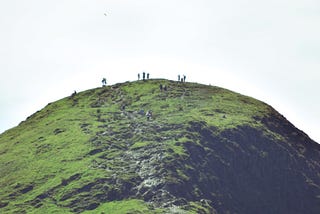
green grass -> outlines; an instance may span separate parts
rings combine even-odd
[[[89,151],[91,146],[88,142],[90,137],[81,131],[80,124],[90,119],[90,114],[92,110],[85,108],[71,108],[69,97],[47,106],[41,111],[35,114],[19,126],[4,133],[1,137],[0,151],[5,152],[0,157],[1,164],[0,193],[2,197],[17,192],[15,203],[23,203],[58,185],[65,178],[77,173],[82,173],[90,171],[88,167],[90,162],[90,158],[85,158],[85,154]],[[32,185],[33,189],[27,194],[19,194],[20,189],[14,190],[17,185],[25,186]],[[10,209],[12,203],[10,203],[8,208]],[[62,130],[59,134],[57,130]]]
[[[191,140],[187,137],[187,132],[181,133],[181,129],[186,129],[190,122],[203,121],[209,126],[217,127],[217,132],[243,125],[262,126],[255,118],[265,116],[271,111],[270,107],[259,101],[221,88],[190,83],[185,84],[164,80],[150,80],[148,81],[131,82],[89,90],[79,93],[73,98],[67,97],[48,105],[40,111],[34,114],[18,126],[0,135],[0,202],[9,202],[9,204],[0,210],[3,213],[20,212],[41,213],[50,212],[67,213],[73,211],[67,207],[71,201],[82,197],[83,193],[73,196],[70,200],[60,201],[64,195],[87,184],[99,178],[111,178],[116,171],[125,163],[124,159],[127,149],[134,150],[157,146],[157,149],[164,149],[168,156],[174,157],[187,158],[184,143]],[[94,212],[131,213],[129,212],[153,213],[143,201],[133,200],[117,201],[101,204]],[[42,201],[43,205],[36,209],[30,205],[30,201],[34,201],[38,196],[49,191],[51,195]],[[149,121],[142,115],[136,114],[140,109],[153,111],[153,118]],[[129,182],[136,176],[131,172],[126,173],[126,168],[118,175]],[[66,185],[60,184],[77,174],[81,175],[78,179],[72,180]],[[168,91],[163,93],[159,89],[159,84],[167,85]],[[29,192],[23,193],[23,189],[29,186],[33,186]],[[182,171],[177,172],[186,181],[186,176]],[[121,106],[125,106],[125,113],[121,111]]]
[[[136,149],[144,147],[151,144],[150,142],[137,142],[133,144],[130,148],[132,149]]]

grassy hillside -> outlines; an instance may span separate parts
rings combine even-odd
[[[239,133],[245,136],[252,134],[260,139],[268,139],[269,144],[279,145],[290,151],[293,156],[299,155],[307,160],[306,164],[320,174],[318,158],[319,148],[301,132],[297,130],[269,106],[257,100],[221,88],[191,83],[181,83],[164,80],[149,80],[145,81],[130,82],[88,90],[49,104],[45,108],[31,116],[18,126],[0,135],[0,213],[7,213],[173,213],[212,213],[222,210],[229,211],[224,206],[235,206],[224,202],[224,189],[211,187],[221,182],[220,166],[232,166],[231,153],[242,153],[251,157],[259,157],[258,161],[273,156],[265,144],[263,149],[253,143],[246,148]],[[305,172],[305,179],[318,190],[319,175],[314,177]],[[149,121],[145,115],[148,110],[152,110],[152,116]],[[210,170],[196,171],[200,166],[212,168]],[[210,193],[205,193],[205,184],[210,185]],[[167,91],[160,90],[159,84],[166,85]],[[204,164],[202,157],[208,157],[208,161]],[[212,161],[221,165],[216,166]],[[224,153],[226,147],[229,152]],[[278,131],[284,128],[283,132]]]

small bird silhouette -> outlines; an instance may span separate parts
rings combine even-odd
[[[107,13],[104,13],[104,16],[107,16]]]

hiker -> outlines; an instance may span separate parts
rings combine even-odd
[[[184,74],[183,76],[183,82],[187,81],[186,80],[186,76]]]
[[[138,80],[140,80],[140,73],[138,73]]]
[[[150,76],[148,72],[147,74],[147,79],[149,79],[149,75]]]
[[[143,80],[145,80],[145,72],[143,72]]]
[[[78,92],[74,91],[71,96],[72,97],[74,97],[77,93]]]
[[[163,87],[164,92],[165,91],[167,91],[167,86],[165,84]]]
[[[162,92],[163,88],[162,84],[161,83],[159,87],[161,92]]]
[[[152,111],[150,109],[149,112],[148,110],[146,114],[147,120],[151,120],[149,119],[152,118]]]
[[[102,80],[102,84],[104,87],[107,83],[107,82],[106,78],[103,78]]]
[[[180,75],[178,75],[178,82],[180,82]]]
[[[180,82],[183,83],[183,79],[182,77]]]

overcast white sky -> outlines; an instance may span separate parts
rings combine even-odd
[[[154,78],[159,77],[177,80],[177,74],[186,74],[189,81],[220,86],[259,99],[271,105],[288,119],[297,127],[305,132],[316,141],[320,142],[320,126],[318,120],[320,116],[320,27],[320,0],[184,0],[15,0],[0,0],[0,95],[1,99],[0,114],[0,133],[14,126],[36,111],[41,109],[48,103],[70,95],[75,90],[80,91],[100,86],[102,77],[106,77],[109,84],[136,79],[139,72],[146,71]]]

